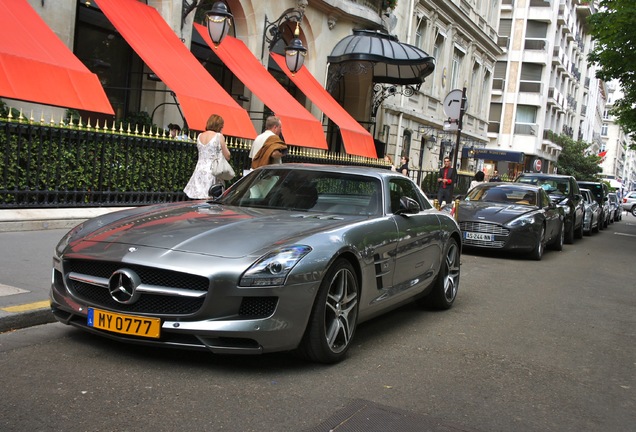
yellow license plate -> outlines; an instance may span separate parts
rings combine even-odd
[[[98,309],[88,308],[88,326],[101,329],[112,332],[143,337],[156,338],[160,337],[161,320],[158,318],[153,318],[127,315],[104,311]]]

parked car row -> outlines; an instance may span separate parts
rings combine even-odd
[[[572,244],[574,240],[606,228],[609,224],[622,218],[622,207],[616,194],[609,192],[606,184],[598,182],[577,182],[573,176],[539,173],[523,173],[512,183],[483,183],[470,190],[464,199],[459,201],[459,206],[454,210],[461,229],[465,247],[524,252],[532,259],[540,260],[546,247],[561,251],[564,243]]]

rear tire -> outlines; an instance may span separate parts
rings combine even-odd
[[[335,363],[341,361],[345,356],[351,344],[357,325],[359,291],[357,277],[354,269],[350,262],[345,259],[339,259],[331,267],[326,274],[322,282],[317,295],[304,337],[297,351],[303,357],[315,362],[326,363]]]

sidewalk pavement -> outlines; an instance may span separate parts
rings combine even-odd
[[[0,272],[0,333],[26,327],[43,324],[55,321],[49,307],[49,298],[52,251],[58,241],[69,229],[90,218],[115,211],[124,209],[123,207],[105,208],[4,209],[0,210],[0,257],[2,264]]]

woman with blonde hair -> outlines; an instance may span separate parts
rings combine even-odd
[[[207,199],[209,196],[209,189],[213,184],[222,182],[222,180],[218,179],[212,174],[211,169],[212,159],[220,153],[228,160],[230,159],[230,152],[225,141],[225,139],[221,132],[224,125],[224,121],[222,117],[216,114],[212,114],[209,118],[206,124],[206,131],[202,132],[197,138],[198,160],[192,175],[184,190],[187,196],[192,199]]]

